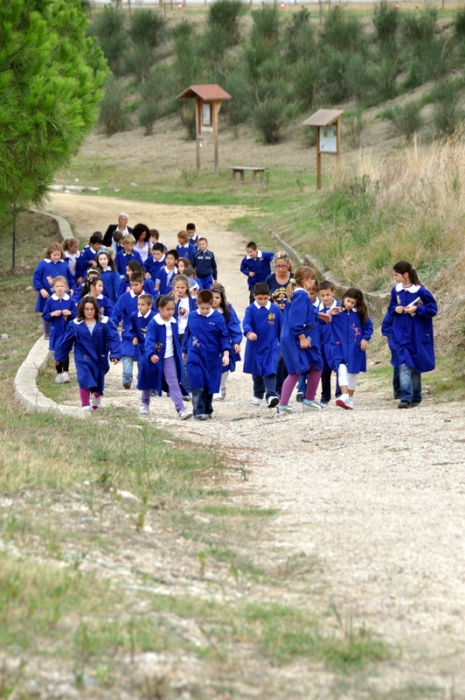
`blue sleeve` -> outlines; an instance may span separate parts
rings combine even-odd
[[[116,327],[111,320],[110,320],[105,323],[107,345],[110,355],[110,359],[116,359],[120,360],[122,355],[122,345],[120,337]]]
[[[438,311],[437,305],[435,300],[432,294],[425,288],[421,286],[419,295],[424,303],[418,306],[416,313],[420,318],[430,319],[437,315]]]
[[[143,266],[143,264],[142,259],[140,255],[137,251],[133,250],[133,255],[135,260]]]
[[[42,316],[46,322],[51,322],[51,307],[50,309],[51,303],[51,299],[50,297],[46,299],[44,309],[42,313]]]
[[[245,313],[243,321],[243,334],[246,338],[249,332],[255,332],[252,326],[252,306],[248,306],[245,311]]]
[[[72,322],[67,325],[66,333],[61,343],[55,351],[55,359],[59,362],[63,361],[70,353],[76,338],[77,329],[78,327],[76,323]]]
[[[232,344],[240,344],[242,339],[242,334],[239,320],[237,315],[234,309],[230,306],[230,318],[228,324],[227,323],[230,339]]]
[[[41,289],[44,288],[42,282],[42,278],[44,263],[43,261],[40,261],[36,267],[33,276],[33,286],[36,291],[40,292]]]
[[[240,268],[240,272],[242,273],[248,277],[249,275],[249,270],[246,257],[245,256],[241,262]]]
[[[391,291],[391,297],[389,305],[387,311],[390,315],[394,315],[396,314],[395,309],[399,304],[397,298],[396,290],[394,286]]]
[[[123,314],[122,303],[121,301],[122,297],[118,297],[120,298],[118,299],[113,307],[110,317],[111,321],[116,324],[116,327],[118,325],[122,318]]]
[[[307,330],[305,327],[306,316],[307,316],[308,295],[299,293],[293,295],[290,305],[288,317],[288,321],[291,334],[296,338],[302,334],[307,334]]]
[[[382,336],[387,337],[391,336],[392,328],[392,321],[390,317],[389,312],[386,312],[381,325],[381,332]]]
[[[230,345],[230,340],[228,330],[224,318],[219,313],[220,319],[219,326],[221,334],[220,337],[220,342],[221,352],[227,351],[229,352],[231,348]]]
[[[262,253],[264,260],[265,260],[271,263],[274,260],[275,254],[271,252],[264,252]]]
[[[214,254],[212,254],[212,258],[211,263],[213,279],[216,281],[218,276],[218,273],[217,266]]]
[[[370,340],[373,334],[373,325],[372,320],[368,318],[366,322],[362,325],[362,338],[360,339],[364,339],[368,341]]]

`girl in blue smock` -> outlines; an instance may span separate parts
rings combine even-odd
[[[145,272],[143,267],[135,260],[131,260],[126,267],[126,276],[122,278],[118,289],[117,296],[119,298],[126,292],[131,291],[130,278],[132,272],[140,272],[144,278],[143,283],[143,293],[151,295],[154,300],[159,296],[159,292],[155,290],[154,282],[151,279],[145,278]]]
[[[62,276],[57,276],[53,282],[53,294],[46,300],[44,310],[42,316],[50,325],[50,331],[49,350],[54,351],[60,346],[66,331],[68,323],[76,317],[76,309],[74,300],[68,293],[68,284],[66,278]],[[69,355],[61,362],[55,361],[56,369],[57,373],[55,383],[69,383]]]
[[[320,337],[318,325],[318,311],[313,305],[309,293],[313,287],[316,274],[312,268],[301,266],[295,272],[294,278],[295,284],[291,282],[289,286],[290,290],[288,295],[290,303],[285,307],[280,343],[281,350],[288,375],[283,383],[280,402],[278,406],[278,415],[295,412],[294,408],[287,404],[301,374],[308,373],[306,396],[302,403],[303,410],[322,410],[323,406],[314,399],[322,371],[323,365],[320,349]]]
[[[67,357],[74,345],[74,355],[81,400],[84,411],[88,412],[97,410],[100,406],[101,397],[104,392],[104,379],[109,369],[109,359],[115,365],[121,357],[121,341],[116,326],[107,318],[100,319],[99,307],[96,299],[90,296],[83,299],[79,305],[76,319],[69,323],[63,340],[59,348],[55,352],[55,357],[58,362],[62,362]]]
[[[81,300],[90,296],[94,297],[97,301],[101,315],[109,317],[111,314],[113,308],[113,304],[108,296],[103,295],[104,286],[100,277],[92,276],[82,285]]]
[[[398,367],[401,398],[398,408],[408,408],[420,405],[422,398],[421,373],[433,370],[435,366],[435,359],[433,329],[432,319],[438,312],[436,301],[433,296],[421,283],[413,266],[406,261],[399,261],[393,268],[396,285],[392,289],[388,312],[392,322],[390,339],[394,350],[392,357],[393,364]]]
[[[62,244],[63,255],[65,260],[68,264],[71,274],[75,283],[76,287],[82,283],[83,268],[82,263],[82,256],[79,250],[79,241],[72,237],[71,238],[65,239]]]
[[[174,318],[175,302],[173,296],[169,295],[159,296],[156,303],[159,313],[154,316],[148,325],[145,338],[144,355],[139,367],[137,388],[142,390],[140,412],[142,414],[149,414],[151,391],[156,390],[160,397],[163,390],[167,391],[174,404],[180,419],[185,420],[192,417],[192,412],[184,408],[182,393],[186,391],[182,384],[182,360],[176,320]]]
[[[116,302],[119,288],[121,284],[122,278],[116,269],[116,267],[111,254],[107,249],[103,248],[97,253],[96,257],[97,269],[102,280],[104,289],[113,304]]]
[[[366,350],[373,333],[373,325],[368,316],[367,308],[361,291],[356,288],[350,288],[344,293],[337,313],[332,316],[331,325],[331,343],[327,359],[330,367],[336,371],[341,392],[341,396],[336,399],[336,405],[342,408],[351,410],[354,408],[353,397],[356,388],[359,372],[366,372]]]
[[[63,254],[62,249],[59,243],[55,242],[48,246],[43,260],[39,262],[33,274],[33,287],[38,293],[35,311],[42,314],[44,310],[46,300],[51,296],[53,280],[58,276],[62,276],[66,278],[70,290],[74,290],[75,286],[74,281],[67,262],[63,258]],[[43,318],[44,332],[45,337],[49,337],[50,327],[50,323]]]
[[[240,346],[242,339],[242,332],[240,323],[237,314],[231,305],[227,301],[224,287],[217,282],[210,290],[213,295],[213,309],[223,315],[226,324],[230,339],[229,365],[222,368],[222,373],[220,391],[213,395],[213,400],[224,400],[226,396],[226,384],[230,372],[235,372],[236,362],[241,360],[240,353]]]

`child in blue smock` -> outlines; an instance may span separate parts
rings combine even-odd
[[[82,265],[82,255],[79,249],[79,241],[72,237],[71,238],[65,239],[62,244],[63,255],[66,262],[67,262],[76,287],[82,283],[83,268]]]
[[[438,312],[436,301],[433,296],[421,283],[413,266],[406,261],[399,261],[393,268],[396,285],[391,292],[391,298],[388,310],[392,323],[391,330],[391,339],[395,353],[393,359],[399,369],[399,377],[401,397],[398,408],[409,408],[420,405],[422,398],[421,373],[435,369],[435,359],[433,329],[432,319]]]
[[[229,365],[229,359],[230,339],[223,316],[212,308],[213,302],[213,296],[210,290],[200,290],[197,299],[197,311],[189,315],[183,346],[183,354],[187,360],[189,386],[191,391],[194,410],[194,418],[198,420],[205,420],[211,417],[213,411],[212,402],[213,394],[220,391],[222,367]]]
[[[293,280],[290,284],[290,303],[286,306],[284,311],[283,328],[281,334],[280,345],[286,367],[289,373],[283,384],[278,409],[278,415],[292,413],[296,410],[288,405],[290,397],[301,375],[308,372],[306,395],[302,403],[303,410],[320,410],[324,407],[314,399],[321,375],[323,364],[320,349],[320,336],[318,324],[318,311],[314,306],[310,297],[310,292],[314,286],[316,274],[312,268],[301,266],[295,272]]]
[[[178,336],[180,347],[182,348],[189,315],[197,310],[197,305],[195,300],[190,294],[189,282],[186,276],[182,274],[177,274],[173,281],[173,290],[175,305],[174,317],[177,323]],[[187,361],[183,358],[183,386],[189,391],[189,385],[187,371]],[[186,396],[186,399],[191,397]]]
[[[67,262],[63,258],[63,253],[60,243],[54,242],[47,247],[45,254],[45,258],[39,262],[33,274],[33,287],[38,293],[35,309],[35,311],[42,314],[44,310],[46,301],[53,293],[52,288],[53,281],[56,277],[61,276],[65,277],[72,294],[75,288],[75,284]],[[50,327],[50,323],[43,318],[44,335],[47,339],[49,337]]]
[[[136,240],[132,234],[127,234],[122,241],[122,249],[115,255],[115,264],[118,272],[122,277],[125,274],[128,263],[134,260],[138,262],[143,267],[142,259],[137,251],[134,250]]]
[[[196,248],[189,240],[189,234],[185,231],[181,231],[177,234],[178,244],[176,248],[179,258],[184,258],[188,259],[191,264],[194,264],[194,257],[196,252]]]
[[[96,260],[96,256],[103,244],[103,235],[97,231],[90,236],[89,245],[84,248],[82,255],[80,258],[80,268],[81,276],[83,277],[89,267],[95,268],[97,265]]]
[[[337,313],[331,317],[331,344],[328,359],[331,368],[336,371],[341,392],[341,396],[336,399],[336,405],[342,408],[350,410],[354,409],[354,401],[353,396],[356,388],[359,372],[366,372],[366,350],[373,333],[373,328],[361,290],[354,288],[349,288],[343,295],[340,306]]]
[[[184,408],[182,394],[186,391],[182,384],[182,372],[181,351],[174,313],[175,303],[172,295],[163,295],[156,300],[158,312],[148,324],[145,340],[144,356],[139,367],[138,383],[137,387],[142,391],[140,413],[147,415],[150,411],[150,404],[151,392],[156,391],[161,397],[163,389],[168,392],[182,421],[191,418],[193,414],[190,410]]]
[[[161,295],[167,295],[171,293],[173,289],[173,283],[174,279],[178,273],[176,263],[179,257],[177,251],[173,249],[167,252],[165,258],[165,264],[158,272],[155,282],[155,290]]]
[[[145,340],[147,329],[149,323],[155,315],[155,311],[153,308],[153,299],[150,295],[142,293],[137,300],[138,311],[131,314],[131,332],[132,343],[135,349],[134,358],[138,365],[140,371],[140,363],[144,356]]]
[[[218,272],[216,260],[213,252],[208,249],[208,240],[204,237],[199,237],[197,245],[197,249],[193,258],[193,264],[200,290],[205,289],[210,289],[212,285],[217,278]]]
[[[235,371],[236,363],[241,360],[240,353],[240,346],[242,339],[242,332],[240,323],[237,315],[232,305],[227,302],[225,288],[217,282],[210,290],[213,295],[213,309],[223,315],[229,335],[230,341],[230,358],[229,365],[222,368],[222,373],[220,391],[213,395],[213,400],[224,400],[226,397],[226,386],[229,374]]]
[[[258,407],[266,395],[267,407],[272,408],[278,405],[279,399],[276,389],[276,378],[279,355],[279,339],[282,326],[282,313],[279,307],[270,301],[270,287],[265,283],[257,283],[254,289],[254,303],[246,308],[243,323],[243,333],[247,339],[244,362],[243,371],[252,375],[253,383],[253,393],[252,406]]]
[[[104,289],[102,280],[99,276],[93,275],[82,285],[81,294],[81,300],[90,296],[94,297],[97,301],[101,316],[110,317],[113,309],[113,304],[108,296],[103,293]]]
[[[144,263],[145,276],[150,278],[151,280],[156,281],[159,270],[165,265],[165,256],[164,247],[162,243],[157,243],[153,245],[152,250]]]
[[[97,270],[103,283],[104,290],[106,291],[109,298],[113,304],[116,302],[120,285],[122,280],[121,276],[117,271],[112,255],[109,250],[102,248],[96,255]]]
[[[274,258],[274,253],[262,251],[261,252],[254,241],[247,243],[246,250],[247,254],[243,259],[240,266],[240,271],[248,277],[249,297],[251,305],[254,300],[254,288],[257,283],[265,282],[267,278],[271,273],[271,263]]]
[[[155,301],[159,294],[155,289],[153,279],[145,278],[144,269],[136,260],[131,260],[126,267],[126,276],[122,278],[117,295],[118,298],[126,292],[131,291],[130,277],[133,272],[140,273],[144,279],[143,284],[143,293],[151,295]]]
[[[388,346],[391,353],[391,364],[393,368],[393,378],[392,382],[393,390],[393,396],[394,400],[401,400],[401,395],[399,377],[399,365],[395,346],[392,337],[392,319],[388,310],[383,319],[381,326],[381,332],[382,336],[387,338]]]
[[[108,318],[100,319],[98,304],[95,298],[87,297],[80,302],[76,319],[68,323],[65,336],[60,345],[55,352],[56,361],[63,362],[74,346],[74,355],[82,407],[86,413],[97,410],[100,406],[101,397],[104,392],[104,382],[105,376],[109,370],[109,356],[112,363],[116,364],[121,357],[121,342],[116,328]]]
[[[65,334],[68,323],[76,317],[76,309],[74,299],[67,293],[68,289],[68,284],[66,278],[62,276],[57,276],[53,282],[53,294],[46,300],[43,313],[43,317],[50,325],[50,331],[49,350],[54,351],[59,347]],[[56,369],[57,373],[55,383],[69,383],[69,355],[60,362],[55,361]]]
[[[327,405],[331,399],[331,375],[333,371],[329,365],[328,360],[328,356],[330,352],[331,340],[331,326],[332,316],[336,314],[341,302],[334,299],[335,288],[333,282],[324,279],[318,286],[318,293],[320,301],[318,308],[319,314],[322,314],[323,318],[319,315],[319,319],[321,340],[321,352],[323,360],[323,369],[321,377],[321,395],[320,404]],[[335,397],[338,398],[341,393],[339,385],[336,377]]]

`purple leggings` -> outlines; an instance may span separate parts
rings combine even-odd
[[[179,380],[177,372],[175,359],[173,356],[164,359],[163,374],[169,389],[169,395],[175,405],[176,410],[179,411],[183,410],[184,405],[179,384]],[[141,398],[141,402],[148,405],[150,404],[150,397],[151,389],[146,390],[142,390]]]
[[[85,389],[81,388],[79,389],[81,401],[82,406],[85,407],[90,405],[90,399],[91,389]],[[99,398],[100,394],[97,392],[93,392],[94,399],[95,398]]]
[[[289,374],[286,378],[282,386],[280,404],[282,406],[287,406],[292,393],[298,381],[300,374]],[[306,396],[306,400],[314,400],[317,388],[322,374],[322,370],[316,370],[312,364],[309,371],[307,383]]]

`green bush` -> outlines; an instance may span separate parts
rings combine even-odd
[[[397,60],[394,58],[383,56],[374,70],[374,83],[380,100],[386,100],[391,99],[396,96],[397,92],[396,84],[399,67]]]
[[[313,62],[306,59],[301,59],[294,68],[292,75],[292,82],[294,95],[296,100],[303,110],[309,109],[313,106],[319,78],[319,64],[315,61]]]
[[[460,92],[462,85],[460,79],[457,79],[439,84],[435,90],[435,103],[434,107],[433,118],[436,134],[439,136],[452,136],[463,120],[465,116],[460,104]]]
[[[224,34],[226,38],[226,45],[229,47],[236,45],[240,39],[240,35],[239,18],[246,12],[246,8],[242,0],[216,0],[209,6],[208,25],[213,32],[218,30]]]
[[[399,25],[399,13],[395,8],[392,3],[387,0],[382,0],[375,8],[373,23],[375,27],[377,39],[381,46],[395,44],[397,32]]]
[[[224,101],[221,108],[227,116],[230,126],[236,126],[247,121],[250,116],[251,106],[253,99],[253,90],[245,71],[238,68],[238,69],[227,72],[222,83],[223,88],[231,95],[231,100]]]
[[[173,90],[173,80],[170,71],[164,66],[157,66],[151,73],[145,83],[141,84],[140,89],[141,105],[156,104],[157,113],[155,120],[167,115],[178,111],[179,105]],[[147,108],[144,119],[148,121],[152,109]],[[141,125],[146,126],[145,122],[141,122]]]
[[[256,104],[252,112],[252,117],[254,125],[257,130],[261,135],[265,144],[276,144],[281,142],[283,138],[283,129],[286,119],[287,105],[285,100],[278,97],[268,96]]]
[[[291,19],[284,32],[285,44],[285,55],[288,62],[295,63],[304,59],[310,60],[314,59],[317,48],[314,29],[310,23],[310,13],[306,8],[302,8],[298,13],[292,15]]]
[[[420,113],[421,109],[421,103],[417,101],[413,101],[401,106],[397,106],[388,109],[381,115],[392,122],[396,129],[405,139],[407,143],[411,142],[415,134],[419,131],[423,124],[423,120]]]
[[[130,28],[129,32],[132,42],[138,45],[143,44],[153,48],[158,47],[164,39],[166,34],[166,22],[162,14],[149,9],[138,9],[132,11]]]
[[[429,42],[434,38],[437,26],[437,10],[432,8],[427,8],[416,13],[407,13],[402,15],[401,29],[403,37],[408,46]]]
[[[158,103],[154,102],[148,102],[143,104],[140,110],[139,115],[139,124],[145,127],[145,135],[148,136],[152,135],[153,131],[153,127],[155,122],[159,117]]]
[[[146,44],[142,43],[138,44],[134,43],[127,51],[124,56],[125,72],[130,75],[134,75],[142,83],[146,81],[151,73],[152,67],[157,59],[153,48]]]
[[[199,52],[213,70],[218,69],[218,67],[223,65],[226,58],[226,53],[229,43],[229,39],[226,31],[222,27],[210,28],[199,38],[198,47]]]
[[[118,76],[122,75],[124,68],[124,54],[128,45],[128,36],[124,30],[125,15],[120,11],[114,8],[105,7],[102,13],[98,14],[89,31],[91,35],[96,37],[101,48],[107,60],[113,75]]]
[[[325,50],[330,47],[341,52],[351,52],[349,51],[363,52],[366,44],[366,39],[363,27],[357,18],[348,16],[340,9],[331,11],[326,15],[321,36]]]
[[[245,48],[243,55],[243,59],[246,66],[249,79],[252,83],[257,83],[260,76],[259,70],[261,65],[268,60],[273,59],[275,52],[274,47],[265,40],[256,38],[254,45],[250,44]]]
[[[251,36],[251,43],[253,47],[257,42],[264,41],[270,45],[276,45],[279,40],[279,13],[276,7],[268,6],[264,4],[260,10],[257,10],[252,13],[253,24]]]
[[[127,129],[129,125],[129,120],[124,106],[125,92],[123,87],[120,81],[112,77],[106,84],[104,96],[100,104],[100,112],[99,123],[103,126],[105,133],[109,136]]]
[[[460,40],[463,40],[465,37],[465,8],[463,8],[458,10],[455,16],[453,24],[455,37]]]

